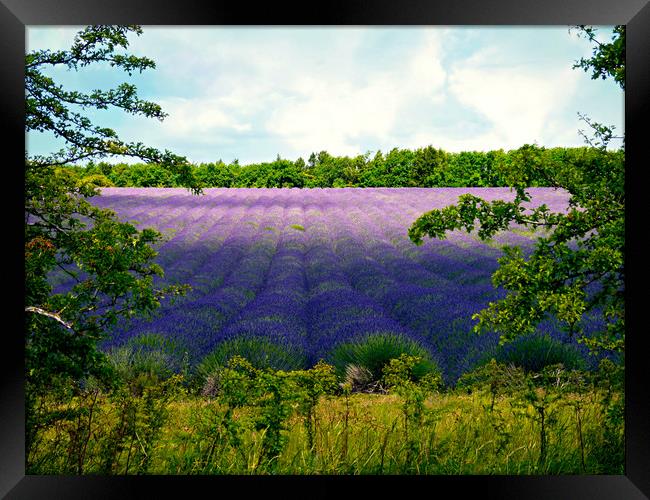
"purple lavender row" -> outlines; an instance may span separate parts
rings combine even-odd
[[[303,233],[295,229],[282,233],[265,279],[264,287],[251,303],[244,309],[221,331],[218,341],[239,337],[254,338],[263,338],[277,344],[298,348],[303,352],[307,353],[307,324],[306,313],[307,295],[304,265],[305,238]],[[298,225],[302,220],[294,209],[289,220]],[[287,222],[286,213],[283,224]]]
[[[274,256],[265,280],[265,285],[255,299],[234,318],[224,326],[219,335],[218,342],[236,337],[255,338],[264,338],[278,344],[298,348],[307,355],[309,348],[306,338],[307,333],[306,320],[306,307],[307,295],[304,271],[304,255],[306,244],[304,233],[304,213],[300,205],[292,200],[276,197],[261,201],[272,202],[262,222],[267,230],[273,230],[277,227],[281,228],[281,236]],[[284,207],[282,220],[273,219],[273,211],[280,206]]]
[[[213,334],[213,344],[221,340],[235,336],[235,333],[248,335],[248,336],[256,334],[254,324],[263,320],[276,319],[260,317],[261,312],[257,306],[265,300],[269,303],[276,302],[281,298],[286,298],[287,294],[287,288],[290,283],[286,282],[274,290],[267,290],[253,300],[244,310],[240,312],[238,317],[226,322],[218,335],[218,340]],[[273,203],[270,208],[264,212],[264,218],[253,224],[255,226],[264,227],[265,231],[269,230],[274,231],[274,226],[283,227],[283,221],[281,217],[277,217],[279,208],[278,204]],[[290,325],[285,322],[283,326],[284,336],[286,341],[286,332],[295,326],[295,311],[292,311],[294,319],[294,324]],[[272,325],[269,321],[265,321],[264,324],[268,335]],[[219,328],[219,324],[213,324],[215,333]],[[281,256],[277,255],[274,259],[281,263]],[[214,345],[208,345],[206,349],[210,349]],[[248,247],[255,247],[255,243]],[[267,275],[267,282],[271,281]],[[269,273],[273,273],[272,269]]]

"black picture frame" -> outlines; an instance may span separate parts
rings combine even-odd
[[[642,191],[647,163],[643,154],[643,123],[650,110],[650,7],[647,0],[549,0],[459,0],[443,2],[433,0],[342,0],[296,4],[201,3],[194,0],[114,0],[110,2],[90,2],[82,0],[0,0],[0,52],[3,61],[0,80],[2,115],[8,147],[3,152],[4,168],[11,171],[11,184],[5,185],[6,211],[5,222],[19,237],[7,237],[5,249],[15,262],[7,260],[3,275],[17,280],[6,285],[5,319],[2,323],[3,341],[0,417],[0,495],[9,498],[137,498],[193,496],[196,488],[206,487],[210,495],[224,495],[233,487],[238,497],[246,498],[249,494],[312,497],[352,493],[368,498],[400,494],[492,498],[642,499],[650,497],[650,417],[649,392],[645,383],[645,332],[642,325],[645,276],[643,254],[643,225],[646,208]],[[193,25],[575,25],[627,25],[625,116],[626,148],[626,313],[627,317],[626,364],[626,473],[621,476],[536,476],[322,477],[185,477],[167,476],[123,477],[25,476],[24,445],[23,306],[19,304],[24,269],[19,207],[21,192],[14,187],[20,183],[19,166],[24,159],[24,79],[25,27],[31,25],[84,25],[89,24]]]

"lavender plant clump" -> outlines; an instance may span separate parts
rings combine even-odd
[[[166,283],[189,283],[193,291],[171,305],[164,303],[152,320],[136,320],[119,325],[101,346],[106,349],[123,345],[139,335],[156,334],[182,346],[193,366],[225,341],[240,338],[262,338],[301,355],[302,362],[308,365],[326,357],[336,345],[368,335],[390,333],[405,336],[426,348],[442,370],[446,383],[452,383],[497,346],[497,334],[473,335],[471,315],[504,294],[492,286],[491,275],[497,267],[501,244],[518,245],[530,251],[538,235],[515,227],[496,236],[491,242],[483,242],[475,235],[455,230],[444,240],[426,239],[422,246],[415,246],[407,236],[408,227],[424,212],[456,203],[460,194],[471,193],[488,200],[512,200],[515,194],[508,188],[414,188],[268,189],[264,188],[206,189],[204,196],[195,196],[183,189],[155,188],[104,188],[92,203],[114,210],[121,219],[158,230],[167,236],[157,248]],[[546,204],[553,213],[567,210],[569,193],[551,188],[533,188],[531,207]],[[567,342],[560,328],[550,320],[544,326],[544,333]],[[61,291],[67,286],[62,276],[51,277]]]

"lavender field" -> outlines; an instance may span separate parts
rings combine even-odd
[[[486,244],[463,232],[450,233],[445,241],[427,239],[421,247],[408,240],[407,230],[417,217],[430,210],[455,203],[460,194],[471,193],[489,200],[514,198],[510,188],[240,189],[207,189],[201,197],[182,189],[148,188],[106,188],[92,203],[115,211],[122,219],[159,230],[168,237],[159,247],[158,261],[165,271],[165,283],[189,283],[193,291],[173,305],[163,305],[153,320],[140,320],[118,327],[104,348],[121,345],[138,335],[157,334],[181,346],[194,366],[226,339],[261,337],[303,356],[306,366],[326,357],[337,344],[370,334],[387,333],[400,334],[416,341],[429,350],[442,369],[446,380],[452,381],[475,364],[480,357],[496,346],[497,338],[493,333],[480,336],[470,333],[471,315],[502,294],[490,284],[502,243],[531,248],[537,236],[514,228]],[[553,212],[566,210],[569,195],[564,191],[547,188],[530,189],[534,205],[546,204]],[[549,322],[545,327],[554,337],[560,332]],[[57,289],[67,286],[61,279]]]

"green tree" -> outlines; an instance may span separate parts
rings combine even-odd
[[[207,187],[231,187],[234,181],[234,174],[231,168],[225,164],[221,159],[214,163],[201,164],[195,168],[195,176]]]
[[[301,171],[289,160],[282,159],[278,158],[268,166],[268,172],[264,182],[264,187],[275,187],[279,188],[286,187],[303,187],[304,183],[304,179]]]
[[[416,150],[413,163],[412,180],[412,185],[426,187],[439,187],[448,185],[450,180],[448,171],[449,163],[449,154],[440,149],[437,149],[432,146],[427,147]]]
[[[185,158],[136,143],[122,142],[113,130],[95,125],[82,112],[89,109],[105,109],[111,106],[132,114],[162,119],[165,115],[157,104],[138,99],[135,86],[124,83],[113,89],[84,93],[67,90],[44,74],[48,67],[63,66],[75,71],[93,64],[108,64],[129,73],[155,67],[152,60],[115,51],[128,48],[127,34],[142,34],[140,26],[89,26],[77,34],[70,50],[60,51],[41,50],[28,53],[25,60],[26,130],[51,133],[63,140],[66,147],[48,156],[26,156],[25,187],[25,286],[27,449],[31,446],[36,432],[66,415],[44,412],[37,402],[41,398],[74,393],[80,380],[93,376],[107,383],[112,382],[105,356],[96,347],[108,329],[120,319],[150,313],[158,307],[162,299],[185,293],[186,286],[156,287],[153,277],[163,275],[162,268],[153,262],[157,252],[150,246],[160,240],[161,235],[152,229],[140,230],[119,220],[114,212],[96,207],[86,199],[99,194],[93,183],[80,183],[75,175],[60,166],[86,159],[97,159],[114,156],[130,156],[159,164],[176,175],[185,186],[198,193],[200,189]],[[73,283],[68,290],[54,293],[48,278],[54,270],[67,275]]]
[[[509,160],[500,166],[508,185],[517,191],[513,202],[487,201],[469,194],[460,196],[458,204],[425,213],[415,221],[409,230],[410,239],[420,245],[424,236],[444,238],[447,231],[461,229],[471,232],[478,223],[478,237],[488,239],[498,231],[507,229],[513,222],[529,228],[544,228],[548,232],[539,238],[532,253],[526,257],[519,247],[507,247],[492,278],[495,286],[502,286],[507,292],[504,299],[493,302],[472,317],[479,322],[473,328],[478,332],[492,330],[500,333],[502,343],[535,330],[538,324],[550,315],[560,320],[570,336],[575,336],[594,350],[602,349],[624,351],[625,308],[624,303],[624,251],[625,160],[624,149],[610,151],[606,149],[613,136],[612,129],[583,118],[594,131],[594,139],[589,141],[591,146],[563,156],[541,147],[526,145],[512,153]],[[614,43],[606,46],[599,44],[589,65],[614,77],[617,83],[624,89],[624,82],[615,75],[624,75],[624,28],[616,27]],[[522,204],[531,200],[526,188],[540,180],[546,185],[565,189],[571,195],[567,213],[551,213],[545,205],[529,210]],[[606,325],[595,334],[587,335],[583,327],[587,314],[599,316]],[[594,32],[588,28],[582,28],[589,36]]]
[[[588,59],[582,58],[574,64],[573,68],[582,68],[585,72],[592,71],[592,79],[612,77],[621,88],[625,89],[625,25],[618,25],[614,27],[611,43],[605,43],[597,40],[597,29],[591,26],[579,25],[579,36],[584,36],[594,44],[593,49],[592,57]]]
[[[312,176],[310,184],[310,187],[332,187],[335,179],[343,176],[342,172],[339,172],[337,168],[338,165],[334,157],[325,151],[321,151],[317,155],[313,153],[310,156],[308,165],[309,169],[308,175]]]

